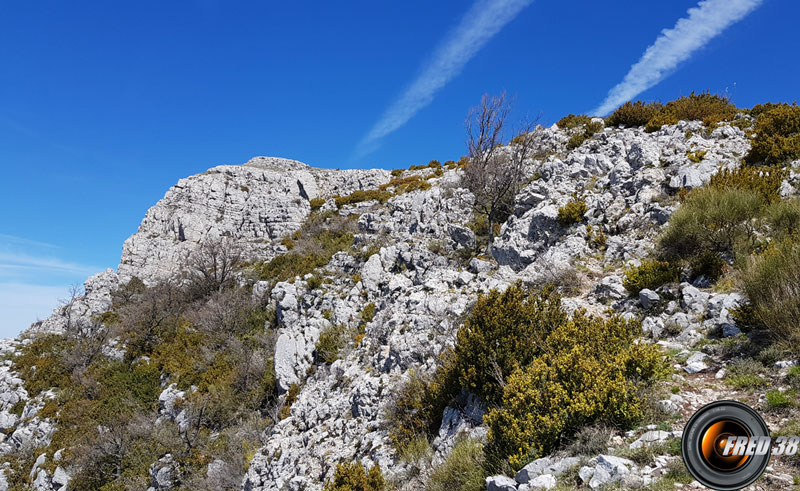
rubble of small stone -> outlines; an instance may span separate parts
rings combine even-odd
[[[260,157],[240,166],[220,166],[180,181],[146,215],[138,231],[125,242],[120,266],[87,279],[85,292],[19,337],[0,344],[4,361],[0,369],[0,455],[46,447],[54,430],[52,419],[37,416],[51,392],[30,399],[12,360],[19,348],[39,333],[62,333],[72,323],[94,323],[112,304],[112,292],[135,277],[149,284],[177,275],[190,251],[209,238],[227,237],[242,245],[248,259],[267,261],[288,251],[281,241],[299,229],[312,212],[311,199],[328,199],[320,211],[359,215],[354,248],[336,253],[325,268],[301,278],[277,283],[255,282],[252,293],[276,309],[274,370],[280,392],[298,391],[285,416],[265,431],[240,484],[243,490],[321,489],[339,463],[355,461],[380,466],[387,479],[402,489],[423,489],[431,472],[462,438],[486,439],[482,404],[473,397],[458,407],[448,407],[429,455],[418,462],[404,460],[390,443],[387,415],[396,389],[414,372],[432,374],[442,353],[454,344],[456,332],[479,294],[521,281],[529,285],[562,284],[564,308],[605,315],[608,309],[642,321],[643,335],[663,348],[676,370],[657,403],[665,419],[660,423],[609,435],[605,450],[593,455],[553,455],[534,460],[514,475],[486,477],[486,489],[503,491],[582,487],[648,488],[679,472],[680,458],[673,450],[683,422],[699,407],[716,399],[738,397],[722,384],[726,368],[720,352],[708,339],[712,334],[733,344],[744,337],[730,312],[745,299],[736,291],[715,291],[702,284],[680,283],[630,296],[622,284],[625,269],[647,258],[661,229],[678,206],[676,192],[703,186],[722,168],[735,168],[751,146],[743,129],[724,123],[708,133],[700,121],[682,121],[648,134],[641,128],[604,128],[571,152],[565,148],[570,134],[556,126],[536,129],[540,152],[530,161],[531,179],[516,198],[515,209],[491,245],[491,257],[472,254],[478,239],[472,229],[471,193],[460,187],[458,166],[445,166],[439,176],[430,169],[404,171],[401,176],[420,175],[432,187],[397,195],[385,202],[369,201],[339,208],[328,198],[376,188],[392,179],[388,171],[339,171],[315,169],[295,161]],[[41,453],[28,471],[32,489],[68,489],[71,471],[60,466],[59,456]],[[320,363],[316,352],[321,333],[340,325],[358,334],[331,363]],[[173,455],[154,455],[149,473],[152,490],[180,487]],[[181,400],[187,395],[164,379],[158,401],[161,420],[183,424]],[[558,221],[558,210],[579,194],[586,205],[583,222],[567,226]],[[765,479],[771,489],[795,485],[787,467],[771,466]],[[794,171],[781,189],[784,196],[794,195],[800,176]],[[208,474],[224,472],[222,462],[207,463]],[[756,405],[764,394],[739,394]],[[674,486],[697,487],[683,476]],[[775,370],[786,370],[795,362],[782,360]],[[780,416],[769,415],[770,425],[782,426]],[[0,490],[10,465],[0,468]],[[606,239],[602,248],[593,240],[600,232]],[[688,157],[705,151],[699,163]]]

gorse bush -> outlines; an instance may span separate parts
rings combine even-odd
[[[679,120],[677,116],[671,112],[667,111],[663,109],[650,119],[645,126],[645,131],[649,133],[656,132],[666,125],[673,125],[677,124]]]
[[[460,392],[457,372],[455,368],[453,352],[447,351],[443,354],[438,370],[431,376],[423,376],[413,371],[410,372],[409,379],[400,387],[395,395],[393,403],[386,417],[391,421],[389,435],[395,449],[401,452],[419,437],[431,438],[438,433],[443,411]]]
[[[610,126],[619,126],[623,125],[628,127],[643,126],[655,116],[664,105],[658,102],[646,103],[640,100],[633,103],[629,101],[618,108],[606,119],[606,124]]]
[[[538,292],[525,290],[518,284],[508,288],[502,293],[495,291],[480,296],[467,320],[457,334],[457,343],[455,349],[455,365],[461,387],[477,395],[489,404],[500,403],[503,393],[503,385],[516,368],[528,366],[540,354],[550,333],[568,319],[561,306],[560,296],[552,289],[548,288]]]
[[[564,226],[568,226],[583,221],[587,208],[585,201],[574,196],[568,203],[558,209],[557,221]]]
[[[707,126],[716,124],[721,121],[732,121],[740,110],[726,97],[720,96],[706,91],[698,94],[692,93],[688,96],[684,96],[669,102],[658,110],[647,123],[646,131],[651,132],[658,131],[662,126],[674,124],[681,120],[688,121],[700,120]]]
[[[800,107],[796,103],[791,105],[787,104],[775,105],[758,114],[755,125],[755,135],[751,141],[751,148],[745,159],[746,163],[755,164],[761,163],[770,165],[781,164],[800,158]]]
[[[561,129],[570,129],[585,125],[591,122],[591,117],[584,115],[579,115],[569,114],[559,120],[556,124]]]
[[[783,180],[788,177],[789,172],[779,167],[757,167],[743,166],[733,170],[723,169],[711,177],[708,187],[721,190],[734,189],[757,192],[766,203],[772,203],[780,200],[780,190]]]
[[[490,409],[484,419],[490,428],[487,457],[490,469],[501,469],[507,464],[515,471],[532,460],[549,453],[583,426],[601,422],[627,428],[643,416],[645,400],[642,395],[645,386],[666,373],[663,357],[656,346],[633,342],[641,333],[641,324],[615,316],[607,320],[590,316],[578,311],[571,320],[558,326],[546,339],[547,350],[530,363],[515,370],[504,387],[501,406]]]
[[[377,465],[372,466],[368,471],[361,463],[356,462],[348,463],[338,464],[334,473],[333,479],[324,486],[323,491],[385,491],[386,485],[381,468]]]
[[[666,261],[650,260],[644,260],[641,264],[626,271],[623,285],[628,292],[633,295],[638,295],[642,289],[654,289],[667,283],[678,281],[678,271]]]

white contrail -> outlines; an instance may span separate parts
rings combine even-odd
[[[380,139],[399,128],[424,107],[432,102],[435,93],[461,72],[468,61],[496,34],[534,0],[477,0],[464,16],[456,27],[437,48],[419,75],[398,100],[393,103],[358,145],[355,155],[362,156],[376,149]]]
[[[689,9],[686,17],[679,19],[672,29],[664,29],[654,43],[648,47],[639,61],[633,65],[621,83],[611,89],[606,98],[591,114],[604,116],[617,107],[658,83],[681,63],[687,59],[697,50],[732,24],[740,20],[761,4],[764,0],[703,0],[695,7]]]

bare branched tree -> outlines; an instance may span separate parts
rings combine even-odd
[[[507,119],[512,105],[505,93],[498,96],[483,95],[480,105],[472,108],[466,121],[468,155],[470,163],[465,167],[462,181],[475,197],[474,211],[487,217],[489,239],[487,247],[487,254],[491,253],[495,224],[504,221],[513,210],[514,198],[524,182],[526,161],[533,155],[534,143],[531,135],[536,123],[528,120],[519,129],[519,135],[513,139],[510,145],[504,147]]]
[[[232,282],[234,270],[240,263],[242,256],[242,251],[232,239],[222,237],[215,239],[206,239],[186,258],[185,270],[194,284],[200,291],[201,296],[216,291],[221,291]]]

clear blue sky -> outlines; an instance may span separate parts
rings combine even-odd
[[[453,68],[431,101],[391,133],[370,143],[367,153],[358,149],[386,112],[423,73],[437,72],[436,56],[442,46],[458,37],[471,1],[344,2],[226,2],[207,0],[192,2],[8,1],[0,3],[0,238],[0,336],[13,335],[37,317],[45,317],[70,284],[81,283],[89,273],[118,265],[122,242],[136,230],[144,213],[180,178],[220,164],[239,164],[257,155],[290,157],[320,167],[404,167],[434,159],[456,159],[464,153],[463,117],[484,92],[517,94],[517,113],[541,114],[547,125],[568,113],[593,111],[665,30],[674,26],[697,1],[536,1],[500,9],[505,18],[460,66]],[[790,0],[765,0],[740,20],[714,36],[638,97],[667,100],[694,90],[729,91],[734,102],[745,107],[764,101],[791,101],[798,97],[800,43],[796,34],[800,5]]]

